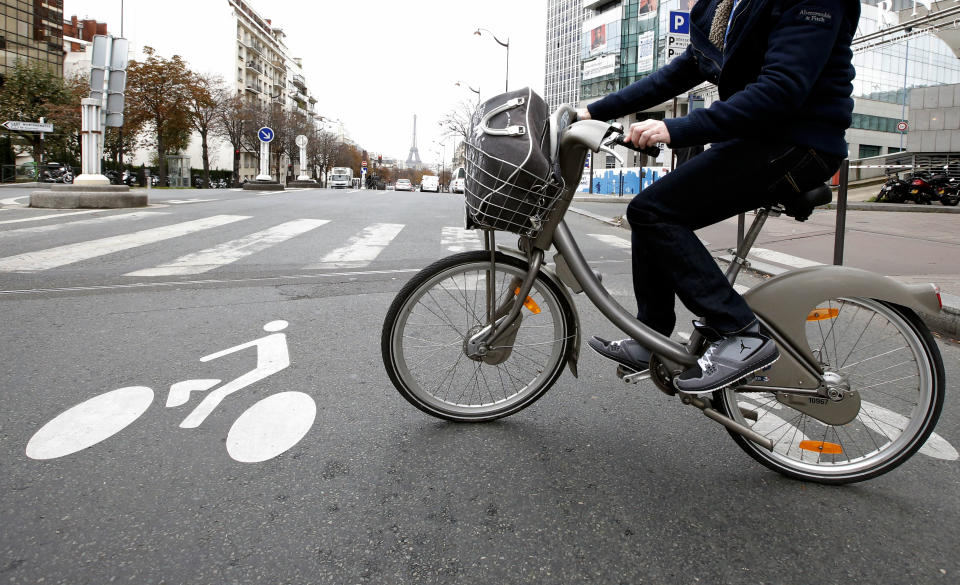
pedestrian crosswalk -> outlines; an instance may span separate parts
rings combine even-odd
[[[481,232],[454,226],[440,226],[433,228],[385,222],[370,223],[322,218],[303,218],[279,220],[271,226],[250,215],[214,215],[180,222],[171,210],[127,211],[106,212],[95,210],[39,215],[0,222],[0,273],[39,273],[99,260],[98,270],[129,278],[171,277],[214,273],[218,270],[246,264],[264,266],[280,259],[285,266],[303,270],[323,270],[362,269],[378,262],[381,269],[387,261],[414,257],[425,266],[424,260],[483,248]],[[614,250],[628,262],[631,245],[629,237],[589,232],[580,242],[585,248]],[[792,267],[813,266],[816,262],[759,247],[750,255],[754,262],[770,261]],[[84,241],[83,234],[98,234]],[[193,242],[203,242],[191,250]]]

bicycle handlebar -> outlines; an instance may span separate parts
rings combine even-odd
[[[612,144],[620,145],[632,150],[645,154],[650,157],[655,158],[659,156],[662,150],[657,146],[649,146],[642,148],[640,148],[625,140],[624,135],[621,135],[614,140]]]

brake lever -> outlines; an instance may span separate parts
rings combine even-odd
[[[625,165],[624,159],[610,147],[605,145],[600,147],[598,150],[600,152],[604,152],[612,156],[619,162],[621,166]]]

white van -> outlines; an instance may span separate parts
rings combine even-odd
[[[464,167],[458,167],[451,177],[450,190],[451,193],[464,193],[465,189],[465,171]]]
[[[439,177],[431,175],[423,175],[421,181],[421,185],[420,190],[423,192],[439,192]]]

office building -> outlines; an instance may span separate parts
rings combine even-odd
[[[9,71],[15,67],[17,62],[42,65],[60,77],[63,71],[63,0],[0,0],[0,86]]]

